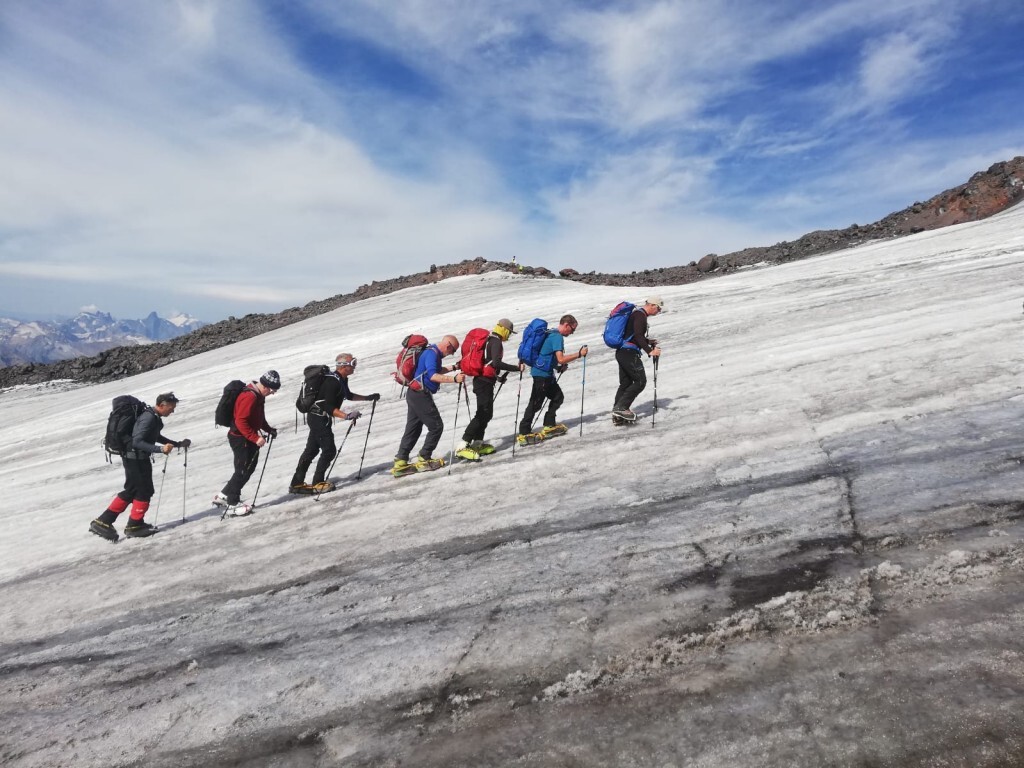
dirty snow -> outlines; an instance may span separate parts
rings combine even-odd
[[[989,220],[687,286],[659,288],[668,310],[651,323],[665,350],[657,384],[638,398],[639,425],[613,428],[607,416],[617,379],[612,353],[600,344],[601,319],[619,299],[642,300],[644,292],[496,274],[459,278],[376,298],[121,382],[90,386],[19,387],[0,394],[0,764],[15,766],[397,766],[631,766],[1012,765],[1024,761],[1022,550],[1024,396],[1020,353],[1024,206]],[[398,343],[410,331],[460,334],[508,315],[520,329],[535,315],[554,320],[568,311],[581,321],[567,348],[590,344],[581,421],[582,365],[564,374],[566,437],[510,453],[519,380],[504,385],[488,435],[500,450],[481,464],[396,481],[387,473],[406,414],[387,375]],[[186,471],[179,453],[154,467],[159,494],[148,517],[164,529],[152,539],[105,544],[86,529],[121,485],[121,467],[104,463],[98,444],[112,396],[128,391],[150,401],[167,388],[184,398],[164,432],[194,440]],[[345,351],[357,355],[356,392],[382,391],[367,441],[367,417],[349,434],[334,474],[341,488],[317,502],[283,493],[306,435],[294,430],[293,398],[303,366]],[[230,475],[230,453],[211,417],[223,383],[272,367],[286,379],[282,393],[268,400],[268,417],[282,431],[267,460],[256,515],[222,522],[207,501]],[[449,385],[437,399],[447,426],[441,450],[466,426],[467,412]]]

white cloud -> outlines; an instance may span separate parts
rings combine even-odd
[[[712,251],[725,252],[781,239],[781,229],[744,224],[741,217],[725,217],[700,201],[714,199],[711,161],[691,158],[683,163],[664,147],[659,151],[613,158],[584,178],[577,179],[565,190],[550,190],[549,208],[556,221],[551,238],[543,243],[549,267],[571,266],[580,270],[629,271],[688,263]]]
[[[418,270],[431,263],[487,255],[491,243],[508,235],[516,216],[474,201],[478,192],[494,195],[493,178],[452,149],[442,155],[454,177],[414,180],[383,170],[359,147],[335,130],[309,122],[301,113],[260,101],[261,88],[277,88],[279,77],[316,100],[319,87],[279,53],[266,82],[256,89],[228,81],[220,68],[192,71],[192,87],[184,89],[176,77],[190,66],[192,54],[158,44],[160,19],[151,25],[130,19],[131,39],[116,39],[124,58],[79,43],[62,49],[65,38],[51,32],[43,48],[63,51],[81,79],[99,86],[55,94],[46,76],[30,71],[0,87],[0,160],[7,182],[0,190],[0,229],[18,234],[0,245],[0,270],[15,274],[99,281],[127,268],[174,286],[212,296],[209,286],[240,285],[226,294],[269,303],[322,297],[317,277],[344,273],[357,284],[414,261]],[[212,40],[216,21],[210,6],[182,5],[181,20],[191,42]],[[221,58],[254,59],[256,51],[219,51]],[[108,84],[119,79],[125,91],[115,100]],[[242,21],[235,35],[244,38],[248,29]],[[136,71],[121,72],[130,59]],[[153,58],[142,55],[152,42]],[[261,61],[275,58],[261,50]],[[263,39],[257,29],[249,39]]]
[[[893,114],[910,96],[941,82],[959,10],[937,0],[846,0],[819,4],[662,0],[604,6],[505,0],[482,5],[454,0],[356,0],[342,5],[324,0],[293,6],[177,0],[137,4],[8,3],[0,11],[6,42],[0,54],[0,272],[12,275],[47,275],[98,283],[136,269],[170,290],[272,304],[318,298],[365,282],[475,256],[550,259],[614,269],[616,254],[675,264],[678,251],[719,252],[803,234],[795,229],[839,211],[844,219],[896,194],[918,195],[924,183],[956,183],[945,174],[894,175],[909,145],[918,171],[927,145],[910,141]],[[322,55],[335,32],[421,80],[426,94],[408,98],[382,74],[380,83],[332,77],[295,52],[302,39],[278,13],[312,14]],[[991,156],[966,135],[941,147],[952,156]],[[823,67],[793,74],[786,68],[803,59]],[[986,137],[993,152],[1015,143]],[[795,81],[771,79],[776,68]]]

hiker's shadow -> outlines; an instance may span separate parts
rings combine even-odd
[[[586,414],[581,417],[575,417],[567,419],[563,422],[568,429],[568,434],[572,434],[574,430],[579,428],[581,424],[584,425],[596,423],[610,416],[610,411],[608,415],[599,413]]]
[[[647,402],[633,409],[639,415],[645,417],[651,416],[656,412],[654,406],[653,402]],[[659,398],[657,412],[664,410],[670,410],[673,402],[675,398]]]
[[[330,479],[338,485],[343,484],[347,486],[359,483],[376,474],[389,473],[394,464],[385,462],[374,465],[364,466],[361,471],[342,477],[337,480]]]
[[[186,523],[192,522],[215,516],[219,517],[223,511],[219,508],[213,508],[186,517],[182,519],[175,520],[165,523],[159,523],[160,530],[164,531],[171,530]]]

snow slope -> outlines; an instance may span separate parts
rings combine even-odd
[[[0,393],[0,763],[13,766],[350,765],[818,766],[823,765],[1011,765],[1024,760],[1021,515],[1024,495],[1020,339],[1024,206],[989,220],[663,291],[667,310],[651,324],[664,349],[654,417],[651,384],[636,405],[646,419],[634,428],[615,428],[606,416],[618,380],[613,355],[599,342],[603,316],[620,299],[642,300],[643,293],[495,273],[449,280],[350,305],[314,319],[122,381],[84,388],[61,382]],[[581,321],[567,348],[591,344],[581,425],[582,365],[574,364],[562,379],[569,436],[510,454],[518,381],[500,391],[489,436],[501,449],[481,464],[396,481],[387,473],[404,425],[405,409],[388,377],[399,341],[414,329],[435,338],[510,317],[520,330],[535,315],[555,320],[566,311]],[[121,467],[105,464],[98,444],[112,397],[128,391],[149,401],[171,388],[183,399],[164,432],[194,440],[185,477],[182,454],[156,464],[158,536],[111,546],[86,531],[122,483]],[[293,432],[293,401],[303,366],[343,351],[357,355],[354,391],[380,392],[360,481],[356,479],[368,418],[350,433],[334,473],[341,489],[317,502],[283,493],[306,435]],[[267,459],[256,515],[222,522],[206,502],[230,475],[230,451],[211,417],[223,383],[273,367],[286,384],[268,403],[268,418],[282,430]],[[450,450],[457,407],[454,385],[437,397],[447,427],[440,448]]]

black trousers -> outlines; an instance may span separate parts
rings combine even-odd
[[[556,411],[564,403],[564,395],[554,375],[547,377],[534,377],[530,399],[525,412],[519,426],[519,434],[527,434],[531,432],[533,420],[535,416],[543,406],[545,399],[549,399],[549,404],[543,419],[543,426],[554,426],[556,422]]]
[[[129,502],[135,500],[149,502],[155,491],[152,476],[152,460],[148,455],[143,458],[133,458],[123,457],[122,460],[125,477],[124,489],[116,495],[124,501]]]
[[[616,392],[613,409],[618,410],[629,409],[636,398],[645,388],[647,382],[645,369],[639,352],[626,348],[616,349],[615,357],[619,367],[619,386]]]
[[[424,391],[418,391],[408,390],[406,398],[407,404],[407,423],[396,458],[408,460],[411,452],[419,438],[423,427],[426,426],[428,431],[419,455],[425,458],[431,458],[433,450],[437,447],[443,432],[443,422],[432,395]]]
[[[323,482],[326,474],[337,452],[331,417],[321,414],[307,414],[307,423],[309,430],[306,444],[297,464],[292,481],[293,486],[304,482],[306,474],[313,460],[319,452],[320,457],[315,468],[312,480],[312,484]]]
[[[473,389],[476,400],[476,412],[467,427],[463,435],[463,440],[470,442],[477,440],[482,441],[487,427],[493,416],[493,407],[495,380],[482,377],[473,377]]]
[[[228,439],[233,455],[234,473],[222,490],[229,504],[238,504],[240,500],[241,490],[253,474],[258,463],[260,447],[241,436],[229,434]]]

